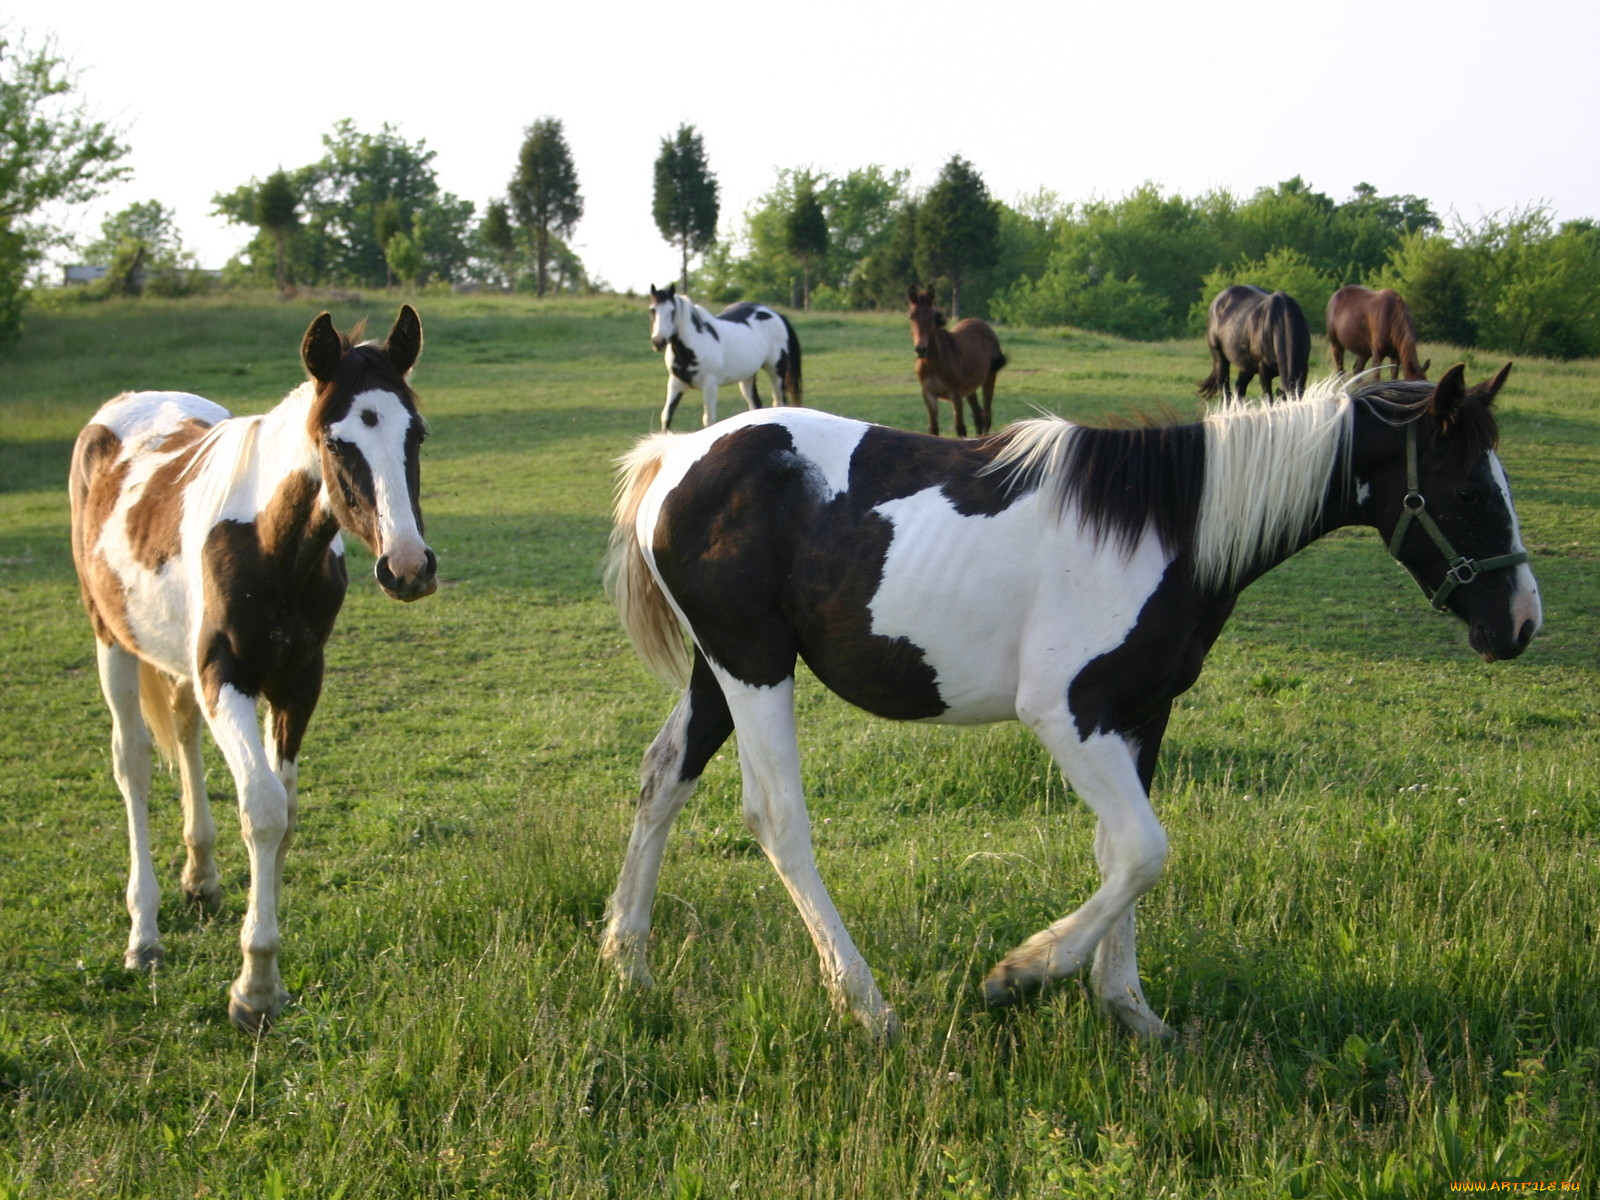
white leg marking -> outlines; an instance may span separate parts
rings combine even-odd
[[[235,779],[239,799],[241,831],[250,859],[251,878],[248,906],[241,928],[242,970],[230,989],[230,1018],[242,1028],[252,1032],[278,1013],[288,997],[281,984],[277,960],[280,941],[278,922],[278,887],[279,851],[289,831],[288,797],[283,783],[271,766],[256,725],[256,700],[225,684],[220,690],[215,710],[208,714],[209,725]]]
[[[213,910],[220,906],[221,895],[215,858],[216,828],[210,811],[204,775],[200,716],[191,684],[184,682],[179,684],[180,696],[176,709],[180,755],[178,763],[182,788],[183,834],[187,854],[180,880],[185,893]]]
[[[753,688],[732,679],[714,666],[735,723],[744,789],[744,817],[795,903],[818,951],[823,979],[836,1005],[854,1013],[875,1037],[893,1037],[898,1031],[898,1019],[882,997],[870,970],[846,930],[817,871],[810,839],[809,819],[804,804],[793,711],[794,683],[793,676],[773,688]]]
[[[654,985],[647,958],[652,906],[668,832],[677,815],[695,789],[698,779],[680,781],[691,698],[686,691],[645,755],[641,768],[641,790],[633,830],[615,891],[608,902],[608,920],[601,948],[602,956],[615,967],[626,983],[644,988]]]
[[[1092,981],[1102,1010],[1139,1037],[1150,1039],[1164,1039],[1172,1036],[1172,1031],[1151,1009],[1144,995],[1138,973],[1135,938],[1135,904],[1130,904],[1112,923],[1097,946],[1092,968]],[[1095,846],[1096,854],[1103,877],[1111,868],[1112,848],[1103,823],[1097,827]]]
[[[702,392],[704,401],[703,418],[703,427],[708,427],[716,422],[717,400],[717,384],[713,379],[708,378],[703,381]]]
[[[154,870],[149,839],[148,802],[152,773],[152,741],[139,709],[139,666],[137,658],[122,648],[97,642],[97,663],[102,690],[112,716],[112,752],[114,776],[124,799],[130,842],[130,874],[125,896],[131,927],[124,962],[128,968],[146,967],[160,961],[162,953],[158,927],[159,887]]]
[[[1080,740],[1070,714],[1058,699],[1043,714],[1019,703],[1020,713],[1061,765],[1071,784],[1099,818],[1097,849],[1102,875],[1101,886],[1074,912],[1033,935],[1008,954],[985,981],[990,1002],[1004,1002],[1029,988],[1077,973],[1111,928],[1159,878],[1166,854],[1167,838],[1152,810],[1137,773],[1134,748],[1117,735],[1095,734]],[[1126,946],[1113,947],[1112,962],[1126,956],[1128,969],[1133,970],[1131,928]]]

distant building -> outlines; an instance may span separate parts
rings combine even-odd
[[[109,267],[102,265],[83,265],[68,265],[63,268],[63,284],[68,285],[86,285],[99,279],[109,272]]]

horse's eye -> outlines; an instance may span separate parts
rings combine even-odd
[[[342,458],[344,454],[344,448],[341,442],[334,439],[326,439],[325,444],[330,454],[337,459]]]
[[[1458,491],[1458,498],[1465,505],[1471,507],[1477,506],[1483,503],[1484,499],[1483,493],[1475,489],[1463,488]]]

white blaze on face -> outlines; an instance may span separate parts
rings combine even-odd
[[[676,303],[675,299],[652,304],[652,339],[668,340],[675,334],[674,319]]]
[[[364,459],[372,477],[377,510],[379,559],[388,555],[390,570],[398,577],[414,576],[425,568],[427,548],[416,521],[406,473],[406,444],[412,421],[420,421],[393,392],[374,389],[356,394],[346,416],[327,428],[327,436],[354,446]]]
[[[1521,563],[1514,570],[1515,582],[1512,603],[1513,628],[1518,631],[1530,620],[1536,634],[1542,627],[1542,605],[1536,580],[1528,563]],[[1491,474],[1500,492],[1511,522],[1512,551],[1526,551],[1520,535],[1520,524],[1513,506],[1509,482],[1497,454],[1490,452],[1489,459]]]

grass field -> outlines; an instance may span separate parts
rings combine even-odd
[[[1546,632],[1517,663],[1484,665],[1365,530],[1328,537],[1254,586],[1172,720],[1154,790],[1172,844],[1164,879],[1139,907],[1146,993],[1180,1036],[1170,1047],[1140,1046],[1106,1023],[1076,980],[1018,1011],[986,1012],[976,985],[1004,951],[1093,890],[1092,822],[1023,730],[899,726],[862,717],[806,680],[800,692],[802,751],[822,873],[905,1030],[886,1050],[829,1010],[804,927],[742,823],[731,743],[673,831],[656,910],[653,993],[623,993],[597,963],[598,925],[627,839],[639,757],[673,701],[635,660],[599,590],[613,459],[652,426],[666,383],[639,301],[422,296],[427,345],[414,381],[435,432],[423,455],[424,507],[445,586],[417,606],[382,599],[364,551],[329,656],[329,681],[302,758],[301,828],[286,870],[283,973],[298,1001],[259,1042],[235,1033],[224,1016],[247,877],[225,769],[209,750],[226,904],[214,918],[183,907],[176,777],[161,775],[152,805],[167,961],[151,976],[122,969],[127,848],[93,653],[69,558],[65,475],[72,438],[101,401],[126,388],[192,389],[243,412],[268,408],[302,377],[295,351],[315,304],[242,298],[132,303],[33,316],[20,353],[0,365],[0,1199],[30,1197],[1410,1197],[1448,1194],[1451,1180],[1594,1181],[1600,1132],[1600,733],[1600,363],[1519,362],[1502,400],[1503,452],[1545,600]],[[1001,330],[1012,365],[1000,376],[997,425],[1039,406],[1080,417],[1169,404],[1186,413],[1208,361],[1199,341],[1145,345],[1068,331]],[[923,424],[901,318],[798,315],[808,404],[911,429]],[[334,313],[387,329],[397,302],[377,296]],[[1467,354],[1473,380],[1503,360]]]

